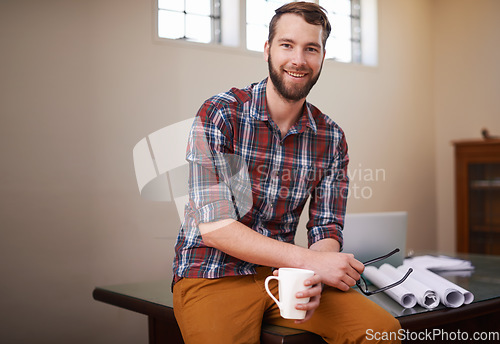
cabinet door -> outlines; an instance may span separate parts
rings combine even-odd
[[[456,206],[457,236],[457,251],[500,255],[500,140],[489,140],[485,141],[477,141],[455,142],[456,180]]]
[[[468,174],[469,178],[468,182],[469,192],[469,252],[473,253],[500,254],[500,163],[471,163],[468,167]]]

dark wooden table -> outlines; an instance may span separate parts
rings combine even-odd
[[[410,338],[419,338],[415,342],[426,343],[424,335],[435,329],[444,332],[467,332],[471,339],[475,332],[496,332],[500,337],[500,256],[468,255],[460,255],[460,258],[470,259],[475,268],[471,276],[463,277],[445,277],[473,293],[475,297],[473,303],[455,309],[447,308],[441,305],[431,311],[418,306],[411,309],[405,309],[386,295],[382,293],[370,296],[371,299],[386,309],[399,320],[403,329],[408,330]],[[169,280],[118,285],[95,288],[93,292],[94,299],[148,316],[149,336],[149,343],[183,343],[182,338],[173,313],[172,303],[172,297]],[[261,339],[262,343],[324,343],[320,337],[304,331],[263,324]],[[435,343],[444,341],[430,340]]]

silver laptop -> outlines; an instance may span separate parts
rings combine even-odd
[[[371,213],[346,214],[343,235],[344,239],[343,252],[348,253],[353,253],[358,260],[363,262],[386,254],[397,248],[401,251],[378,263],[371,264],[378,267],[384,263],[388,263],[396,267],[401,265],[405,256],[406,250],[407,212],[378,212]]]

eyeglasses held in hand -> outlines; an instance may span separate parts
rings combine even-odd
[[[389,289],[399,285],[404,282],[414,269],[410,268],[406,273],[400,280],[396,282],[386,286],[372,291],[368,290],[368,285],[365,279],[361,276],[359,280],[356,283],[357,286],[362,293],[368,296],[385,291]],[[400,251],[398,247],[396,249],[385,255],[377,258],[372,259],[363,263],[365,266],[385,259],[391,256]]]

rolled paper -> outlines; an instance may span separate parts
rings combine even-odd
[[[438,306],[440,302],[439,298],[435,291],[428,286],[420,282],[413,277],[412,274],[407,277],[407,279],[400,285],[403,286],[415,295],[418,304],[423,307],[428,309],[432,309]],[[389,264],[383,264],[379,269],[387,275],[391,277],[394,281],[399,280],[405,275],[408,268],[399,270],[393,266]]]
[[[415,306],[417,302],[415,295],[411,293],[408,289],[400,285],[396,286],[396,287],[386,290],[385,293],[405,308],[411,308]],[[391,284],[395,282],[395,280],[381,271],[375,267],[371,266],[367,266],[363,273],[366,278],[370,280],[373,284],[379,288],[381,288]]]
[[[446,307],[455,308],[462,306],[466,300],[462,288],[442,277],[428,270],[413,266],[414,270],[412,274],[414,279],[416,279],[428,286],[437,293],[441,301]],[[408,268],[408,265],[398,266],[398,270],[403,271]],[[469,302],[471,299],[471,294],[467,297]]]
[[[434,271],[470,271],[474,270],[474,267],[470,261],[442,255],[438,256],[424,255],[408,258],[406,258],[404,264],[409,264],[409,265],[427,269]]]

